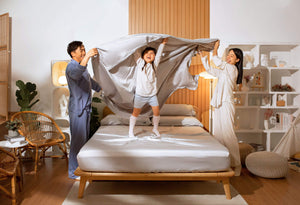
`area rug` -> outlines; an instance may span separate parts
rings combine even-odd
[[[137,181],[107,181],[105,182],[95,181],[91,183],[87,183],[83,198],[77,198],[79,185],[79,182],[75,182],[68,195],[62,205],[81,205],[85,204],[92,205],[167,205],[203,205],[201,204],[210,205],[242,205],[247,204],[246,202],[231,185],[231,191],[232,199],[228,200],[226,199],[222,183],[206,181],[196,182],[159,182]]]

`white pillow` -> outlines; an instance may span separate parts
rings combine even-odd
[[[125,118],[118,116],[114,114],[109,114],[101,120],[101,125],[129,125],[129,118]],[[137,118],[136,125],[151,125],[151,122],[149,118],[140,116]]]
[[[163,116],[196,116],[196,112],[193,106],[192,105],[182,104],[164,104],[160,111],[160,115]]]
[[[190,116],[160,116],[160,120],[159,125],[162,126],[199,126],[203,127],[203,125],[197,118]]]

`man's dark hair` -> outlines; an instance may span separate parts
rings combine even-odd
[[[72,58],[71,52],[75,51],[77,48],[82,46],[84,44],[80,41],[71,41],[73,42],[69,43],[67,50],[67,51],[71,58]]]

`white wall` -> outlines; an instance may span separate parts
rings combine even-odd
[[[272,43],[277,42],[285,42],[283,43],[292,42],[300,42],[300,28],[299,24],[300,14],[299,10],[300,8],[300,0],[210,0],[210,38],[218,38],[224,43],[270,42]]]
[[[66,51],[68,43],[74,40],[78,40],[83,41],[87,50],[93,47],[97,47],[102,43],[124,36],[128,34],[128,0],[42,0],[28,0],[24,1],[16,0],[0,0],[0,14],[9,12],[12,22],[12,83],[11,106],[10,111],[18,111],[19,108],[16,102],[15,91],[16,89],[15,82],[20,79],[26,82],[30,81],[37,84],[37,89],[39,93],[40,102],[35,106],[34,110],[42,111],[47,113],[51,112],[51,94],[52,90],[51,79],[51,60],[59,60],[70,59]],[[91,65],[89,65],[89,71],[91,71]]]

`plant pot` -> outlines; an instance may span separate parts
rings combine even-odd
[[[8,130],[8,134],[10,137],[14,137],[19,135],[20,134],[16,131],[12,130]]]

